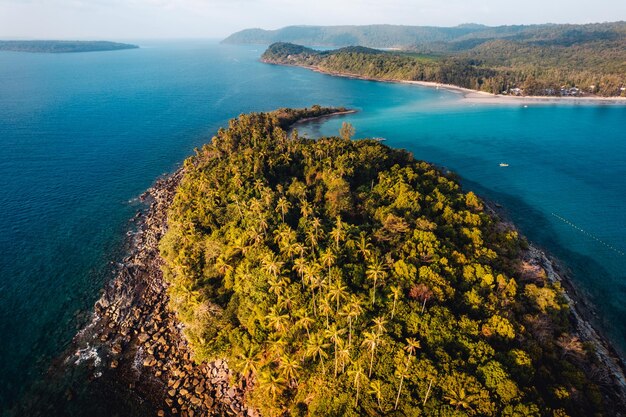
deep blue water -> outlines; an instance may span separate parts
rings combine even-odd
[[[454,170],[462,177],[466,187],[502,204],[527,236],[560,258],[573,272],[576,285],[590,295],[597,308],[602,327],[623,350],[626,343],[626,106],[482,106],[463,103],[455,93],[419,87],[336,78],[300,69],[259,64],[260,47],[219,45],[211,41],[183,42],[140,42],[142,49],[111,52],[55,55],[0,52],[0,404],[5,410],[40,377],[52,357],[60,353],[84,321],[107,278],[107,265],[116,258],[129,220],[137,209],[136,198],[161,174],[172,170],[229,119],[243,112],[269,110],[282,106],[341,105],[361,110],[357,114],[300,129],[309,134],[336,134],[342,120],[348,120],[357,128],[357,136],[383,136],[387,144],[410,149],[417,157]],[[499,168],[500,161],[511,165],[507,168]],[[587,233],[567,224],[564,219]]]

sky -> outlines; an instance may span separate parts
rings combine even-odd
[[[545,23],[583,23],[626,20],[626,0],[500,0],[258,0],[0,0],[0,39],[95,39],[118,40],[178,38],[220,38],[239,30],[252,27],[274,29],[289,25],[390,24],[444,26],[453,26],[464,23],[478,23],[490,25]]]

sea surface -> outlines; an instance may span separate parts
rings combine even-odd
[[[390,146],[407,148],[417,157],[458,173],[466,188],[500,204],[528,238],[559,258],[571,271],[575,285],[593,301],[600,327],[624,353],[626,344],[626,106],[580,105],[477,105],[464,102],[457,93],[414,86],[331,77],[303,69],[262,64],[258,59],[264,47],[221,45],[216,41],[135,41],[142,49],[107,52],[52,55],[0,52],[0,415],[12,408],[42,377],[52,360],[64,350],[75,333],[87,322],[93,304],[110,275],[111,262],[120,260],[120,250],[130,219],[140,206],[136,199],[161,174],[172,171],[229,119],[241,113],[311,105],[346,106],[359,110],[357,114],[299,127],[300,131],[311,136],[336,134],[343,120],[355,125],[358,137],[383,137]]]

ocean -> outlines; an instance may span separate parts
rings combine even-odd
[[[504,212],[530,240],[559,258],[571,274],[576,288],[589,297],[595,308],[597,323],[623,353],[626,347],[626,106],[566,104],[552,105],[486,105],[466,103],[457,93],[415,86],[332,77],[300,68],[265,65],[258,61],[264,47],[222,45],[215,41],[138,41],[142,49],[107,52],[52,55],[0,52],[0,408],[6,413],[40,380],[53,359],[63,351],[77,331],[88,321],[92,306],[110,276],[111,263],[119,260],[129,221],[140,207],[137,198],[159,176],[173,170],[230,118],[246,112],[271,110],[278,107],[345,106],[359,110],[356,114],[298,127],[302,135],[336,134],[343,120],[354,124],[358,137],[383,137],[389,146],[407,148],[417,157],[458,173],[465,187],[503,206]]]

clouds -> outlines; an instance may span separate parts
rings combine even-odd
[[[260,0],[0,0],[0,36],[30,38],[101,38],[114,39],[192,37],[221,37],[237,30],[249,27],[275,28],[295,24],[314,24],[327,25],[388,23],[395,24],[452,26],[462,23],[473,22],[493,25],[526,23],[567,22],[577,23],[626,19],[626,2],[622,0],[596,0],[591,8],[586,0],[526,0],[522,7],[517,0],[391,0],[384,1],[376,0]]]

